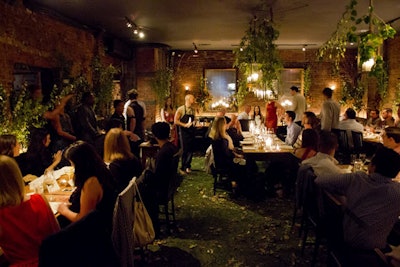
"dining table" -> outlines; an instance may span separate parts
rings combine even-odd
[[[246,160],[263,161],[273,159],[296,158],[293,154],[294,150],[292,146],[286,144],[273,133],[255,134],[248,132],[243,132],[244,140],[240,142],[243,155]]]
[[[25,190],[28,195],[36,193],[44,195],[48,201],[51,208],[54,214],[58,216],[57,210],[60,203],[68,203],[71,195],[76,188],[73,182],[74,171],[74,167],[70,166],[66,166],[57,170],[48,172],[34,179],[30,179],[30,182],[26,185]]]

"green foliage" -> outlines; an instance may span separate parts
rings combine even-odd
[[[235,60],[234,67],[238,67],[241,73],[243,73],[246,78],[252,74],[254,65],[258,67],[261,72],[261,77],[255,86],[262,88],[274,90],[274,84],[279,77],[279,72],[283,67],[282,63],[279,57],[277,46],[273,43],[279,38],[279,32],[274,27],[272,20],[260,20],[254,18],[240,43],[240,48],[235,50]],[[242,95],[247,93],[250,86],[244,81],[239,81],[239,89],[237,98],[240,103]]]
[[[344,81],[343,84],[341,94],[341,100],[339,101],[341,105],[349,105],[353,107],[355,111],[359,112],[363,107],[363,97],[365,92],[365,88],[363,87],[359,81],[358,81],[356,85],[352,85],[349,81]]]
[[[372,2],[368,9],[368,13],[358,17],[358,13],[356,8],[358,3],[356,0],[350,0],[350,1],[337,25],[336,31],[331,36],[329,40],[322,45],[318,51],[318,55],[319,59],[326,59],[334,63],[334,72],[337,73],[339,69],[340,60],[344,58],[347,45],[350,43],[358,43],[359,57],[359,64],[360,66],[365,62],[372,58],[376,59],[379,54],[379,50],[385,40],[394,37],[396,33],[394,29],[379,18],[374,12]],[[368,26],[369,30],[367,33],[360,35],[356,34],[361,25]]]
[[[377,93],[378,93],[381,100],[386,98],[388,89],[389,79],[387,68],[387,64],[384,62],[382,57],[378,56],[375,63],[370,72],[369,75],[373,77],[376,77],[377,85]]]
[[[93,78],[93,89],[96,101],[96,114],[100,115],[105,116],[109,113],[113,95],[113,89],[114,85],[113,81],[114,79],[114,75],[120,72],[112,65],[104,66],[98,57],[94,57],[92,64]]]
[[[163,103],[166,97],[170,95],[170,90],[171,82],[173,79],[173,73],[172,69],[168,68],[164,68],[166,69],[161,69],[156,71],[154,77],[150,80],[150,85],[153,91],[156,95],[158,103]]]
[[[199,90],[195,91],[194,92],[194,96],[196,100],[196,101],[201,108],[205,108],[208,102],[212,100],[212,97],[209,92],[207,88],[206,89],[206,84],[205,79],[201,77],[199,80],[200,82],[199,86]]]
[[[308,96],[311,85],[311,74],[310,76],[311,71],[311,67],[309,66],[307,66],[303,73],[303,84],[304,96],[306,97]]]
[[[8,95],[3,86],[0,86],[0,95],[2,99],[1,110],[1,118],[0,133],[2,134],[7,133],[16,135],[17,139],[25,146],[27,142],[27,138],[29,134],[29,130],[33,127],[39,128],[45,126],[46,121],[43,117],[44,112],[49,109],[53,100],[46,104],[41,103],[41,100],[33,100],[27,92],[27,86],[25,83],[18,92],[18,94],[14,94]]]

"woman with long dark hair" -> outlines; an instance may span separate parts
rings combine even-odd
[[[72,222],[78,221],[79,220],[93,210],[101,211],[111,223],[112,213],[114,207],[116,196],[115,183],[111,174],[106,165],[101,158],[96,152],[91,144],[81,141],[77,141],[67,148],[65,152],[65,157],[70,161],[72,166],[75,168],[74,181],[76,189],[70,198],[71,206],[69,207],[64,204],[60,204],[58,208],[58,212]]]

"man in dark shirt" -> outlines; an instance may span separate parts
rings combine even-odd
[[[142,105],[138,102],[137,97],[138,97],[138,93],[136,89],[133,89],[127,92],[130,100],[129,109],[128,107],[126,112],[127,118],[127,128],[131,131],[137,135],[143,140],[145,136],[144,124],[145,116],[145,111]]]
[[[76,129],[78,135],[78,139],[85,141],[93,145],[96,139],[100,134],[99,130],[97,126],[97,122],[95,113],[93,109],[95,99],[93,94],[90,92],[85,92],[82,96],[82,103],[78,108],[76,116],[78,129]]]
[[[122,100],[118,99],[113,101],[114,113],[111,115],[110,120],[110,121],[114,119],[121,121],[122,127],[123,130],[127,130],[126,129],[125,117],[123,115],[124,107],[124,103]],[[112,127],[107,127],[110,128]]]

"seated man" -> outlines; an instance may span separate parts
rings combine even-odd
[[[337,166],[338,162],[334,157],[336,148],[337,148],[338,144],[337,138],[335,134],[326,131],[322,131],[319,138],[318,149],[319,152],[314,156],[310,158],[303,161],[302,163],[311,165],[313,169],[316,176],[319,176],[323,174],[336,174],[345,172]]]
[[[367,119],[366,128],[367,130],[368,128],[371,132],[375,132],[375,129],[383,127],[382,126],[382,121],[379,115],[379,110],[375,109],[371,109],[369,114],[369,118]]]
[[[382,119],[383,119],[382,123],[382,127],[387,127],[394,126],[395,124],[395,120],[392,115],[392,111],[393,112],[391,108],[384,108],[382,112]]]
[[[284,119],[285,119],[285,123],[287,124],[287,134],[285,139],[285,143],[292,146],[294,145],[301,131],[301,127],[297,124],[294,121],[296,116],[295,112],[291,111],[286,111]]]
[[[356,120],[356,113],[353,108],[348,108],[345,112],[343,116],[343,120],[339,122],[338,128],[346,131],[348,139],[349,146],[353,148],[353,142],[352,135],[351,131],[359,132],[363,132],[364,128],[362,124],[358,123]]]
[[[372,250],[376,248],[384,249],[386,245],[386,239],[398,218],[400,211],[400,184],[392,180],[400,170],[400,155],[390,149],[384,148],[380,148],[373,157],[369,166],[369,174],[363,172],[335,175],[318,175],[315,181],[317,185],[331,193],[342,195],[346,197],[346,206],[349,212],[345,212],[343,220],[344,240],[348,247],[360,250]]]
[[[177,171],[177,166],[174,166],[174,156],[178,151],[177,147],[169,141],[170,129],[170,125],[165,122],[158,122],[152,125],[152,132],[160,148],[156,156],[155,161],[154,175],[150,175],[150,182],[147,177],[143,182],[145,187],[142,194],[147,209],[152,220],[156,236],[159,236],[160,228],[158,218],[158,205],[157,201],[165,197],[169,189],[170,180]]]
[[[388,127],[386,128],[385,128],[383,133],[382,136],[383,145],[388,148],[392,149],[399,154],[400,154],[400,128],[396,127]]]

